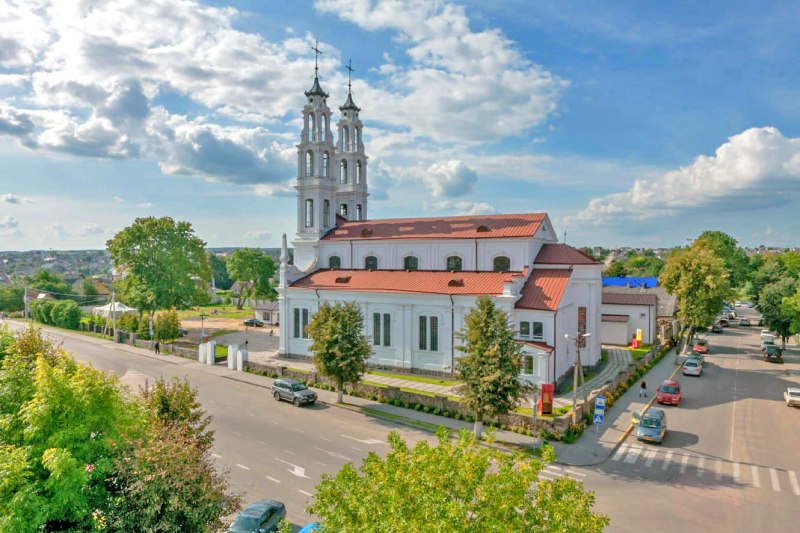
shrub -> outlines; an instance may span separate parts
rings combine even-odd
[[[160,311],[155,315],[154,324],[154,335],[155,339],[163,342],[173,340],[180,336],[180,324],[176,309],[171,309],[169,310]]]
[[[142,314],[139,320],[139,323],[136,331],[138,339],[146,340],[150,340],[150,332],[149,328],[150,316],[149,314]]]
[[[53,305],[50,314],[51,319],[50,323],[56,326],[69,329],[78,329],[81,313],[80,309],[76,302],[69,300],[60,300]]]

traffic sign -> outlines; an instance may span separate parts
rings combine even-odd
[[[607,397],[598,395],[597,397],[596,395],[595,407],[596,411],[597,409],[604,410],[605,408],[606,402],[606,398]]]
[[[593,423],[596,424],[604,424],[604,414],[602,413],[595,412],[593,418]]]

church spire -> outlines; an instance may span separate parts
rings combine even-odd
[[[349,109],[357,111],[361,110],[355,104],[352,97],[351,82],[351,76],[354,71],[352,67],[352,62],[350,59],[345,67],[348,71],[348,93],[347,98],[343,106],[340,107],[340,110],[344,110]]]
[[[326,98],[329,96],[321,87],[319,80],[318,73],[318,57],[323,52],[319,49],[318,42],[319,41],[315,41],[315,46],[310,47],[315,53],[315,75],[314,82],[311,89],[305,92],[305,95],[308,97],[313,95],[317,95],[322,96]]]

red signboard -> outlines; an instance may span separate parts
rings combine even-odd
[[[542,398],[539,403],[540,411],[541,414],[552,414],[553,409],[554,389],[553,384],[542,384],[541,389]]]

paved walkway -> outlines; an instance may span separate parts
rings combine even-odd
[[[603,349],[608,355],[608,361],[600,373],[599,373],[586,382],[586,388],[587,394],[594,390],[601,388],[604,385],[611,382],[620,372],[624,370],[633,363],[631,353],[628,349],[613,347],[604,347]],[[572,402],[573,392],[571,391],[559,394],[554,398],[554,407],[571,406]],[[578,390],[580,394],[580,385]]]

